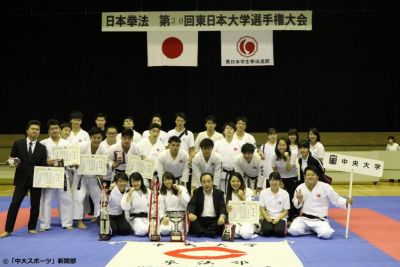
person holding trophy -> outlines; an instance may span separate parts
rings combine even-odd
[[[253,201],[253,190],[247,187],[246,186],[244,180],[242,176],[239,172],[235,172],[230,176],[228,184],[226,197],[227,209],[228,212],[231,212],[233,208],[229,203],[232,201]],[[255,231],[255,224],[248,223],[240,224],[236,224],[235,229],[235,239],[240,237],[243,239],[251,239]]]
[[[176,180],[173,174],[169,172],[165,172],[162,177],[162,185],[160,190],[159,205],[159,215],[161,223],[160,228],[160,234],[164,236],[171,235],[171,241],[184,241],[186,236],[187,229],[186,214],[186,209],[188,204],[190,200],[190,196],[187,190],[184,186],[176,184]]]
[[[121,207],[124,211],[128,211],[130,217],[129,222],[133,231],[135,235],[140,236],[144,236],[148,234],[149,226],[149,221],[148,217],[151,191],[147,188],[146,188],[141,173],[135,172],[130,175],[129,179],[130,189],[126,191],[124,195],[121,200]]]

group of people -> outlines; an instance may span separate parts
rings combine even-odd
[[[170,219],[171,212],[181,211],[187,214],[188,222],[184,230],[194,235],[214,237],[220,235],[225,224],[229,223],[230,201],[259,201],[262,216],[259,223],[235,225],[235,236],[248,240],[255,234],[284,236],[288,231],[292,236],[316,232],[319,237],[329,238],[333,232],[326,218],[330,202],[343,209],[353,201],[340,197],[329,184],[318,181],[325,171],[321,162],[324,155],[324,149],[317,128],[310,128],[308,140],[300,141],[297,130],[289,129],[287,137],[277,137],[277,132],[273,127],[268,130],[266,143],[258,148],[254,137],[246,131],[247,121],[246,117],[238,117],[235,124],[229,121],[222,126],[222,134],[216,131],[216,119],[209,115],[205,120],[206,131],[199,133],[195,141],[193,133],[185,128],[186,116],[183,112],[175,115],[176,127],[168,132],[161,131],[162,123],[160,114],[153,116],[148,130],[141,135],[134,130],[134,121],[131,116],[123,119],[123,129],[119,134],[116,126],[105,127],[107,117],[103,114],[98,114],[95,127],[86,132],[81,127],[83,116],[81,112],[71,112],[69,123],[61,123],[51,118],[47,124],[49,137],[39,142],[40,122],[34,120],[29,122],[26,129],[26,138],[15,142],[9,158],[19,160],[10,162],[10,167],[16,167],[14,183],[15,189],[8,213],[5,230],[0,237],[6,237],[12,233],[18,210],[28,190],[31,196],[31,211],[28,229],[31,234],[36,234],[37,219],[40,219],[40,231],[48,231],[51,226],[51,205],[53,197],[57,197],[62,227],[71,231],[75,220],[77,228],[86,229],[87,225],[83,222],[88,196],[93,203],[93,213],[95,218],[100,214],[101,186],[104,182],[111,187],[108,204],[112,234],[124,234],[147,235],[149,230],[150,188],[152,181],[135,172],[128,176],[125,172],[129,157],[133,155],[153,161],[155,166],[155,175],[160,181],[161,187],[158,200],[160,224],[159,230],[162,235],[169,235],[174,225]],[[33,188],[33,166],[53,166],[60,160],[53,157],[53,147],[79,144],[80,154],[106,155],[108,159],[107,174],[100,181],[95,175],[77,175],[77,166],[65,166],[64,189],[47,189]],[[288,229],[288,221],[292,223]]]

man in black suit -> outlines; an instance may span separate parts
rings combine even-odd
[[[30,192],[30,197],[31,205],[30,216],[28,226],[28,232],[32,234],[37,234],[36,228],[39,212],[41,192],[41,188],[33,188],[33,182],[34,166],[47,166],[47,154],[46,147],[40,143],[37,139],[40,133],[40,122],[36,120],[32,120],[27,123],[26,131],[27,137],[14,143],[11,153],[10,158],[18,158],[20,162],[17,164],[10,164],[11,167],[17,167],[14,178],[14,182],[15,188],[10,206],[8,211],[5,229],[5,232],[0,234],[0,238],[6,237],[12,233],[20,206],[29,189]]]
[[[209,173],[203,173],[200,178],[200,181],[202,186],[193,191],[193,195],[187,207],[188,216],[191,223],[190,228],[190,233],[200,236],[204,235],[210,237],[214,237],[222,234],[223,228],[227,214],[223,191],[217,189],[213,187],[213,176]]]
[[[301,170],[300,171],[300,184],[305,182],[304,176],[304,171],[307,166],[314,166],[316,169],[318,177],[321,179],[322,175],[325,173],[324,168],[320,160],[313,156],[310,151],[310,144],[308,141],[304,140],[298,143],[298,149],[301,156],[298,161]]]

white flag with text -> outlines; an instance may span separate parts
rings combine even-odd
[[[274,65],[273,50],[273,31],[229,31],[225,32],[221,32],[221,66],[253,66]]]

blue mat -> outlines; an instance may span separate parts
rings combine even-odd
[[[118,241],[139,241],[148,242],[147,237],[123,236],[112,237],[112,242],[97,241],[98,235],[98,226],[88,223],[89,229],[85,230],[75,229],[71,231],[60,229],[60,222],[58,218],[53,218],[52,230],[36,235],[27,234],[26,228],[15,232],[12,236],[0,240],[0,265],[8,259],[9,263],[4,266],[20,266],[25,264],[11,264],[12,259],[22,259],[37,258],[42,262],[34,266],[65,265],[57,263],[59,259],[75,262],[72,266],[105,266],[117,252],[124,246],[124,242]],[[354,266],[400,266],[398,262],[356,235],[351,233],[348,240],[344,239],[344,228],[331,220],[331,225],[336,231],[331,240],[320,240],[316,236],[290,237],[285,238],[305,266],[349,267]],[[400,197],[355,197],[355,203],[354,208],[361,207],[367,207],[398,220],[400,217],[398,205]],[[6,211],[10,202],[11,197],[0,197],[0,211]],[[283,239],[257,237],[250,242],[269,242],[279,241]],[[211,241],[220,242],[220,239],[198,238],[189,236],[189,241]],[[25,198],[22,207],[29,207],[29,198]],[[238,240],[234,242],[243,242],[243,240]],[[46,264],[46,259],[51,262]]]

